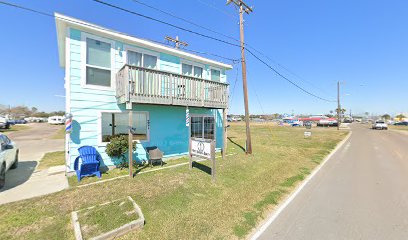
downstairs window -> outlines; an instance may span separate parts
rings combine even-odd
[[[213,116],[192,116],[191,119],[191,137],[195,138],[210,139],[215,139],[215,121]]]
[[[117,135],[128,135],[129,125],[129,112],[117,112],[113,113],[109,112],[102,112],[101,117],[101,125],[102,141],[103,143],[110,142],[111,137]],[[132,118],[132,122],[133,140],[149,141],[149,118],[147,112],[133,112]]]

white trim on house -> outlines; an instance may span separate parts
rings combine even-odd
[[[123,43],[145,47],[156,51],[166,53],[190,60],[200,62],[214,66],[227,69],[232,69],[231,65],[216,61],[196,55],[172,48],[156,43],[146,40],[138,38],[93,24],[57,13],[54,14],[56,23],[60,66],[65,66],[65,60],[64,56],[65,52],[65,34],[64,30],[67,26],[76,28],[76,29],[95,34],[102,35],[107,38],[114,38],[112,39],[123,41]]]
[[[65,68],[65,81],[64,85],[65,89],[65,109],[67,113],[71,113],[71,81],[70,74],[71,76],[70,65],[70,59],[68,59]],[[71,140],[69,134],[65,134],[65,158],[66,172],[70,171],[70,144]],[[65,45],[66,43],[66,49],[65,58],[69,58],[70,54],[70,29],[68,26],[65,31],[66,31],[66,35],[65,36],[66,40]]]
[[[112,40],[83,32],[81,35],[81,87],[83,88],[101,90],[106,90],[111,91],[115,90],[115,76],[116,72],[115,65],[115,42]],[[86,40],[87,38],[103,42],[108,43],[111,45],[110,52],[111,56],[111,67],[109,68],[102,67],[98,66],[94,66],[86,63],[87,55],[87,51]],[[110,70],[111,74],[111,85],[110,87],[87,84],[86,83],[86,68],[87,66],[94,67],[99,69]]]
[[[145,113],[147,117],[147,126],[146,124],[147,130],[147,139],[145,140],[133,140],[133,142],[139,141],[142,143],[146,142],[150,142],[150,114],[148,111],[144,111],[122,110],[102,110],[98,112],[97,121],[97,145],[100,147],[107,147],[105,146],[109,143],[107,142],[102,142],[102,113],[125,113],[127,114],[131,111],[134,113]]]

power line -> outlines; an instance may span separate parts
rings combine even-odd
[[[132,10],[126,9],[116,5],[112,4],[99,0],[91,0],[93,1],[109,7],[123,11],[134,15],[148,19],[171,27],[197,35],[203,37],[216,41],[224,43],[233,46],[240,47],[239,45],[214,37],[204,34],[182,27],[169,23],[166,22],[152,17],[136,12]]]
[[[2,1],[0,1],[0,5],[1,4],[19,9],[24,10],[44,16],[62,20],[67,21],[72,23],[81,24],[87,26],[96,28],[102,30],[112,31],[112,30],[102,27],[96,25],[88,24],[83,22],[77,21],[70,19],[65,18],[56,16],[50,13],[48,13],[30,8]],[[197,51],[189,49],[183,49],[183,51],[186,51],[199,54],[209,55],[217,57],[234,62],[240,61],[240,59],[235,59],[226,57],[211,53],[207,52]],[[165,44],[161,42],[149,39],[146,40],[165,46],[167,44]],[[131,37],[135,37],[133,36],[128,34],[122,33],[120,34]]]
[[[154,21],[173,27],[181,30],[201,36],[210,39],[224,43],[233,46],[241,47],[240,45],[229,42],[207,35],[191,30],[169,23],[163,21],[149,16],[144,15],[128,9],[123,8],[119,6],[112,4],[99,0],[93,0],[93,1],[110,7],[113,8],[126,12]],[[323,101],[331,102],[333,101],[318,96],[306,90],[283,75],[276,70],[267,63],[254,54],[253,52],[248,49],[246,49],[250,54],[267,66],[271,69],[277,74],[286,80],[299,89],[308,94]]]
[[[234,15],[227,13],[229,12],[224,11],[217,7],[212,4],[206,2],[201,0],[196,0],[202,4],[214,9],[227,16],[233,19],[233,20],[237,20],[237,19]]]
[[[189,20],[175,15],[169,12],[165,11],[153,6],[147,4],[138,0],[131,0],[135,3],[137,3],[152,9],[167,15],[185,22],[197,27],[198,27],[216,34],[218,34],[222,36],[238,42],[239,42],[239,40],[233,37],[217,31],[211,29],[193,22]]]
[[[141,14],[127,9],[125,9],[115,5],[98,0],[92,0],[94,1],[107,6],[123,11],[145,18],[154,21],[170,26],[184,31],[200,36],[220,42],[233,46],[240,47],[240,45],[229,42],[204,34],[171,24],[158,19]],[[41,15],[59,19],[79,24],[82,24],[86,26],[92,26],[92,27],[104,30],[109,30],[109,29],[89,24],[55,16],[52,14],[40,11],[22,6],[2,1],[0,1],[0,5],[1,4],[17,8],[39,14]],[[320,97],[306,90],[295,83],[280,73],[275,69],[268,64],[253,53],[250,49],[246,48],[247,51],[253,56],[265,65],[271,69],[278,75],[286,80],[299,89],[308,94],[321,100],[329,102],[333,102],[333,101]],[[123,34],[127,36],[131,36],[132,35]],[[217,55],[221,58],[222,56]],[[231,60],[233,59],[228,59]]]
[[[184,18],[175,15],[171,13],[150,5],[142,2],[138,0],[131,0],[134,2],[155,10],[159,12],[163,13],[174,18],[178,19],[195,26],[206,30],[220,35],[227,38],[231,39],[237,42],[241,42],[239,40],[234,38],[234,37],[226,35],[217,31],[213,30],[198,24]],[[265,54],[261,51],[258,50],[254,47],[247,43],[243,43],[246,47],[251,49],[261,55],[267,59],[271,62],[277,65],[299,79],[309,84],[315,88],[329,95],[327,92],[316,86],[311,82],[301,77],[300,76],[281,64],[277,62]],[[196,0],[206,5],[211,7],[216,8],[215,6],[211,5],[200,0]]]
[[[322,89],[311,82],[300,76],[294,72],[283,65],[274,60],[265,54],[261,51],[258,50],[250,45],[246,43],[247,49],[249,48],[261,55],[267,59],[271,62],[277,65],[288,72],[289,73],[301,80],[309,84],[315,88],[329,95],[330,95],[328,92]]]
[[[251,51],[252,50],[246,49],[252,56],[269,68],[273,71],[279,76],[287,81],[297,88],[306,93],[318,99],[328,102],[335,102],[335,101],[320,97],[308,91],[300,86],[283,75],[274,68],[260,58]]]
[[[230,105],[233,101],[234,93],[235,93],[235,89],[237,82],[238,78],[238,74],[239,72],[237,67],[236,70],[237,68],[236,74],[236,78],[234,83],[233,88],[231,92]]]

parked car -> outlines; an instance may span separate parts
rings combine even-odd
[[[323,119],[319,120],[319,123],[318,121],[317,126],[324,127],[333,127],[338,126],[338,121],[334,118],[326,118],[328,119]]]
[[[345,119],[344,119],[343,123],[352,123],[352,119],[347,118]]]
[[[382,130],[382,129],[386,130],[388,129],[388,125],[382,120],[378,120],[374,122],[372,126],[372,129],[378,129]]]
[[[16,124],[16,120],[10,120],[9,118],[8,123],[10,125],[15,125]]]
[[[10,128],[10,124],[7,118],[3,117],[0,117],[0,129],[8,129]]]
[[[394,123],[394,125],[399,126],[408,126],[408,122],[398,122]]]
[[[292,127],[298,127],[303,126],[303,121],[293,121],[291,124]]]
[[[13,169],[17,168],[18,164],[18,156],[19,150],[15,143],[9,139],[6,135],[2,134],[0,134],[0,188],[4,187],[6,179],[5,180],[6,174],[6,173],[9,169]]]
[[[48,122],[49,124],[53,124],[57,125],[64,124],[65,122],[65,117],[61,116],[52,116],[48,118]]]

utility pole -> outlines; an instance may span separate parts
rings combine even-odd
[[[246,133],[246,153],[248,154],[252,154],[252,149],[250,129],[249,119],[248,96],[247,89],[246,68],[245,53],[244,32],[244,28],[243,24],[244,22],[243,17],[243,13],[244,11],[248,14],[253,11],[251,7],[250,7],[241,0],[227,0],[227,5],[231,3],[232,2],[239,7],[239,14],[240,22],[239,20],[240,28],[240,37],[241,55],[242,73],[243,87],[244,99],[245,111]]]
[[[341,120],[340,115],[341,111],[340,98],[340,81],[338,81],[337,84],[337,100],[338,104],[337,115],[338,120],[337,129],[338,131],[340,128]]]
[[[188,47],[188,43],[181,41],[180,41],[178,36],[175,37],[177,38],[173,38],[169,36],[166,36],[165,39],[169,41],[174,42],[175,44],[176,49],[179,49],[180,44],[186,47],[187,45]]]

